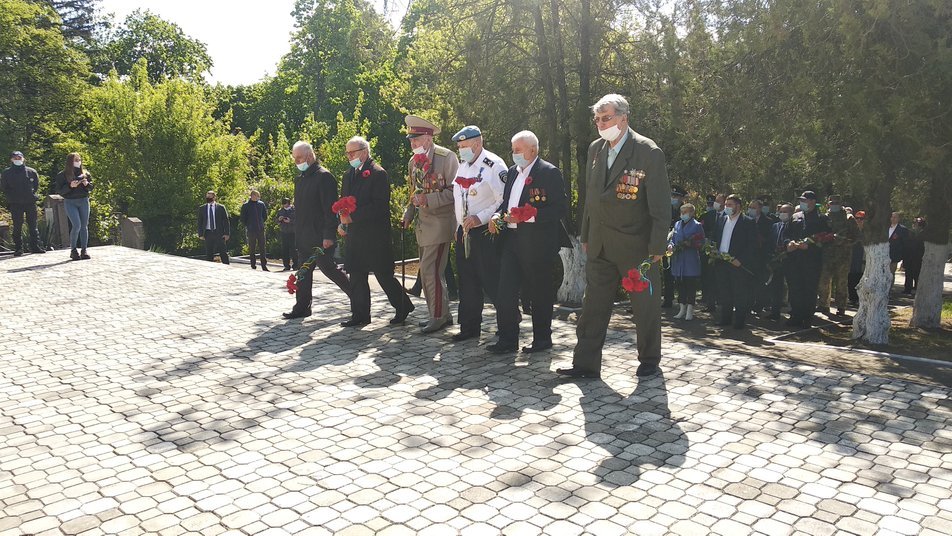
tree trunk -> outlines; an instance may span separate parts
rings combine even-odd
[[[889,293],[893,279],[890,268],[889,245],[886,241],[865,246],[864,251],[866,264],[864,274],[857,287],[860,300],[859,308],[853,320],[853,338],[873,344],[888,344],[888,334],[891,321],[888,308]]]
[[[560,249],[560,254],[563,264],[563,280],[557,294],[557,302],[564,305],[577,306],[581,305],[586,285],[585,274],[585,268],[587,256],[581,249],[581,245],[577,237],[571,235],[572,249],[564,248]]]
[[[943,304],[944,276],[945,267],[950,251],[949,243],[937,244],[930,242],[925,242],[925,249],[913,307],[913,314],[909,322],[910,327],[933,328],[939,328],[941,324],[941,315]]]
[[[592,89],[591,70],[596,59],[592,53],[592,39],[594,22],[592,18],[591,0],[581,0],[580,5],[578,41],[580,54],[578,67],[579,85],[579,92],[575,123],[577,179],[578,202],[574,222],[581,222],[585,204],[586,178],[589,141],[591,130],[591,115],[586,107],[593,104],[591,95]]]
[[[552,71],[541,6],[537,4],[533,12],[537,39],[539,71],[543,90],[543,123],[546,127],[547,135],[543,136],[541,142],[545,147],[544,155],[546,159],[553,161],[558,166],[559,154],[558,149],[558,121]]]

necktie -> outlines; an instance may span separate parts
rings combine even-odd
[[[216,226],[215,227],[214,209],[214,205],[209,203],[208,216],[209,221],[211,230],[215,230]]]
[[[777,244],[776,244],[778,247],[782,245],[783,239],[783,235],[785,227],[785,223],[781,223],[778,234]]]

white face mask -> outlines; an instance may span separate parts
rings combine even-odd
[[[784,212],[780,212],[778,216],[781,222],[785,222],[789,221],[790,217],[790,214]]]
[[[475,155],[472,149],[468,147],[464,147],[459,150],[460,157],[463,161],[468,163],[473,161]]]
[[[302,172],[307,170],[310,166],[308,163],[304,162],[304,163],[297,164],[296,167]]]
[[[24,160],[20,159],[17,159],[12,161],[13,165],[17,166],[21,166],[24,165]]]
[[[78,169],[80,169],[82,166],[82,162],[80,161],[74,161],[74,167]]]
[[[426,153],[426,148],[420,146],[412,149],[413,154],[417,155]]]
[[[719,211],[721,210],[723,205],[722,204],[718,202],[714,202],[713,205],[713,207],[715,211]]]
[[[614,125],[605,129],[599,129],[599,134],[601,138],[609,142],[613,142],[619,137],[622,132],[621,128],[616,125]]]

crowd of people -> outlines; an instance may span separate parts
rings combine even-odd
[[[390,204],[392,185],[387,172],[372,158],[368,141],[358,135],[347,142],[344,152],[350,165],[340,183],[318,160],[312,146],[302,140],[293,145],[292,156],[300,174],[294,179],[294,195],[272,216],[256,190],[241,207],[239,220],[247,235],[252,268],[268,271],[265,230],[270,217],[280,228],[284,271],[294,271],[287,288],[296,295],[295,306],[283,316],[292,320],[313,314],[312,273],[317,268],[349,297],[351,316],[340,324],[354,329],[371,323],[369,273],[373,273],[395,312],[390,324],[403,325],[415,307],[409,296],[422,294],[428,311],[420,325],[423,333],[435,333],[455,324],[449,301],[449,287],[459,287],[456,342],[480,338],[486,299],[496,307],[496,341],[487,348],[495,354],[515,353],[520,347],[522,314],[531,315],[532,337],[520,350],[530,355],[553,347],[551,326],[556,289],[554,271],[560,248],[572,245],[563,223],[568,211],[568,193],[560,169],[539,157],[539,137],[526,129],[511,138],[512,167],[485,146],[480,128],[471,124],[452,135],[457,152],[433,143],[441,128],[412,114],[405,118],[412,157],[408,163],[409,199],[402,218],[403,229],[413,229],[419,250],[418,290],[404,288],[394,275]],[[662,309],[679,305],[674,320],[693,321],[699,302],[710,311],[718,325],[743,330],[750,314],[780,321],[782,307],[789,303],[788,326],[811,327],[817,310],[844,316],[848,304],[857,305],[856,287],[863,270],[862,232],[865,214],[844,205],[842,197],[831,194],[822,208],[814,191],[804,191],[796,203],[772,204],[765,196],[746,203],[738,194],[706,195],[706,207],[700,211],[683,188],[669,185],[663,151],[629,126],[630,108],[626,98],[610,93],[591,106],[599,136],[589,147],[579,239],[586,254],[586,289],[576,331],[578,338],[571,365],[556,372],[571,378],[599,377],[607,329],[620,286],[628,291],[637,331],[638,376],[649,376],[660,372]],[[66,199],[72,259],[87,259],[89,196],[93,183],[78,154],[72,153],[55,181],[55,190]],[[2,186],[13,214],[16,255],[22,254],[21,224],[29,224],[31,251],[43,252],[36,229],[37,174],[16,151],[11,166],[2,172]],[[211,190],[197,212],[197,234],[204,243],[206,258],[228,264],[227,243],[232,231],[228,212]],[[888,235],[893,273],[900,261],[905,265],[907,294],[915,289],[923,248],[918,235],[925,223],[919,218],[911,231],[896,212]],[[346,237],[343,271],[334,260],[339,239]],[[454,251],[459,285],[447,261]]]

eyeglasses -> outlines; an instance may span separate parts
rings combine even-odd
[[[351,157],[360,153],[364,149],[356,149],[358,150],[348,151],[345,150],[345,154],[349,157]]]
[[[613,115],[600,116],[602,117],[597,116],[593,118],[593,123],[597,125],[597,124],[602,123],[606,123],[619,115],[617,114],[611,114]]]

